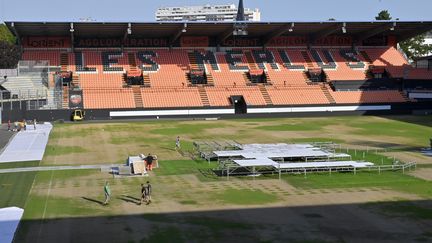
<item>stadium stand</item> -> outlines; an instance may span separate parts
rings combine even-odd
[[[251,86],[249,87],[206,87],[206,90],[210,105],[213,106],[229,106],[231,105],[229,97],[237,95],[242,95],[246,101],[247,105],[262,106],[266,105],[266,102],[259,88],[255,86]]]
[[[430,23],[400,23],[391,32],[385,30],[382,23],[347,23],[349,32],[343,35],[334,34],[335,23],[296,23],[296,36],[281,34],[286,28],[285,24],[253,25],[250,36],[239,38],[232,36],[231,25],[216,26],[205,24],[192,24],[186,28],[174,23],[162,27],[154,24],[133,23],[132,35],[119,25],[106,24],[109,28],[101,30],[92,36],[91,31],[99,30],[100,23],[76,24],[75,39],[68,36],[60,37],[58,29],[69,31],[70,24],[60,25],[43,24],[45,29],[52,31],[52,36],[32,38],[38,32],[31,23],[5,23],[8,27],[19,33],[23,41],[22,60],[48,61],[49,73],[45,93],[50,93],[49,88],[56,86],[61,77],[64,108],[68,108],[69,95],[82,90],[84,109],[126,109],[208,107],[233,107],[233,97],[240,97],[249,106],[303,106],[322,105],[402,103],[409,102],[405,94],[413,90],[431,91],[432,70],[412,67],[397,47],[397,42],[420,29],[432,28]],[[34,89],[39,83],[31,78],[11,78],[4,86],[16,93],[18,89]],[[376,34],[358,43],[353,39],[369,32]],[[114,36],[114,28],[119,33],[127,33],[122,40]],[[379,31],[387,38],[382,38],[374,31]],[[196,36],[204,32],[209,36]]]
[[[60,51],[43,51],[37,50],[39,51],[33,51],[25,50],[22,55],[22,60],[27,60],[31,61],[36,60],[45,61],[49,61],[49,65],[52,66],[60,66]]]
[[[417,79],[427,78],[432,73],[424,69],[415,69],[409,66],[399,51],[391,47],[389,48],[364,48],[359,52],[344,48],[320,49],[290,49],[270,48],[264,51],[256,49],[235,49],[216,52],[199,49],[192,50],[176,49],[131,49],[123,52],[116,50],[101,50],[97,51],[82,49],[73,53],[66,54],[59,51],[25,51],[22,58],[26,60],[48,60],[51,66],[61,66],[63,70],[74,72],[83,91],[85,107],[94,109],[111,108],[139,108],[176,107],[231,106],[230,96],[239,95],[244,97],[248,105],[254,106],[277,105],[301,105],[324,104],[405,102],[406,100],[397,89],[401,86],[386,85],[379,81],[367,82],[367,71],[370,65],[382,67],[394,78],[403,76],[404,70],[409,69],[408,76]],[[139,90],[125,87],[125,73],[141,69],[149,85],[143,85]],[[320,68],[324,71],[328,82],[334,82],[339,88],[332,89],[328,86],[311,84],[306,71]],[[188,72],[194,68],[204,71],[208,84],[204,89],[197,87],[189,87]],[[247,87],[252,84],[250,74],[263,69],[267,83],[274,87]],[[384,87],[394,91],[383,91]]]
[[[412,68],[407,61],[398,50],[393,47],[387,48],[372,48],[364,49],[368,56],[373,60],[372,65],[377,66],[381,66],[385,67],[386,71],[394,78],[403,78],[405,69],[410,69]]]
[[[118,108],[135,108],[136,106],[134,100],[133,93],[132,89],[112,88],[114,89],[83,89],[84,103],[84,107],[90,109],[97,109]]]
[[[334,58],[337,68],[333,69],[335,70],[330,69],[325,71],[330,81],[331,80],[366,80],[366,65],[362,62],[361,57],[357,55],[358,54],[345,49],[338,49],[340,50],[335,49],[330,51]]]
[[[343,104],[347,104],[380,103],[392,103],[405,102],[408,100],[398,91],[391,90],[389,91],[345,91],[331,92],[332,96],[337,103]]]
[[[199,88],[193,87],[189,88],[185,88],[165,89],[161,88],[155,89],[150,89],[142,88],[141,91],[143,102],[144,107],[158,108],[161,107],[203,107],[198,89]]]
[[[311,104],[328,104],[330,103],[321,89],[319,85],[312,85],[308,87],[301,87],[303,86],[297,87],[271,87],[267,88],[269,94],[272,100],[273,104],[278,105],[283,105],[290,104],[288,105]]]

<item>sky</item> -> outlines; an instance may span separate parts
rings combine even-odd
[[[238,3],[238,0],[220,0],[216,1],[204,0],[82,0],[0,0],[0,21],[77,21],[81,18],[91,18],[99,22],[153,22],[155,10],[159,7],[213,4]],[[324,21],[330,18],[334,18],[339,21],[364,21],[373,20],[377,13],[384,9],[388,10],[394,18],[398,18],[402,21],[419,20],[432,20],[432,0],[244,0],[245,7],[261,9],[262,15],[262,21],[268,22],[275,21]]]

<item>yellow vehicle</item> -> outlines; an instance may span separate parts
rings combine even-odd
[[[76,109],[78,110],[74,110],[72,114],[72,121],[83,121],[85,117],[85,112],[84,110]]]

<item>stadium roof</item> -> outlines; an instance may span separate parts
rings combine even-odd
[[[71,28],[73,25],[73,36],[82,38],[91,37],[105,38],[122,37],[131,33],[131,36],[162,37],[179,38],[179,36],[204,36],[215,37],[219,39],[226,39],[232,35],[234,26],[237,22],[159,22],[139,23],[117,22],[9,22],[5,22],[14,35],[21,37],[26,36],[67,36],[71,34]],[[319,38],[334,34],[344,34],[352,36],[357,40],[363,40],[378,35],[390,36],[395,36],[399,42],[432,30],[432,21],[387,21],[353,22],[325,21],[323,22],[239,22],[247,25],[248,37],[268,39],[279,36],[309,36],[313,38]]]

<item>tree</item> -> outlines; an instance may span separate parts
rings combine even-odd
[[[378,13],[378,15],[374,18],[377,20],[391,20],[392,18],[389,12],[387,11],[389,10],[382,10],[382,11]]]
[[[410,39],[399,43],[402,50],[406,53],[407,57],[411,60],[413,60],[418,57],[426,55],[431,52],[432,52],[432,45],[425,44],[425,34],[423,34]],[[383,10],[377,14],[379,15],[374,18],[377,20],[391,20],[392,18],[388,10]],[[396,20],[400,20],[397,17]]]
[[[425,38],[426,34],[423,34],[399,43],[402,49],[410,60],[413,60],[419,57],[424,56],[432,52],[432,45],[428,44],[425,44]]]
[[[20,51],[19,47],[6,41],[0,41],[0,69],[12,69],[17,67],[18,62],[20,59]]]
[[[1,24],[0,25],[0,41],[5,41],[11,44],[14,44],[16,40],[16,39],[6,26],[7,25]]]

